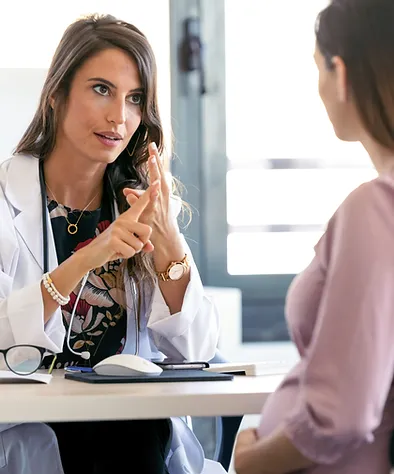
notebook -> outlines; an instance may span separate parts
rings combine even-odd
[[[36,372],[30,375],[18,375],[10,371],[4,370],[0,370],[0,383],[42,383],[49,384],[52,379],[52,375]]]

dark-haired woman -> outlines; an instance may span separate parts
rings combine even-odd
[[[259,427],[240,433],[235,450],[235,464],[238,474],[280,474],[298,472],[313,474],[390,474],[389,443],[394,426],[394,100],[394,0],[334,0],[319,16],[316,29],[317,40],[315,58],[319,72],[319,91],[336,134],[341,140],[362,142],[379,174],[378,178],[359,187],[342,203],[329,222],[327,230],[315,248],[315,257],[306,270],[295,279],[288,293],[286,311],[290,333],[300,353],[300,361],[264,406]]]
[[[12,156],[0,167],[0,348],[29,343],[58,353],[57,368],[75,364],[92,366],[106,357],[123,352],[151,359],[169,357],[188,360],[211,359],[215,352],[218,334],[217,314],[204,291],[189,249],[180,233],[176,218],[181,202],[173,197],[161,158],[164,146],[162,127],[158,109],[155,59],[148,41],[136,27],[109,16],[89,16],[70,25],[57,48],[45,82],[37,112]],[[186,437],[179,439],[179,421],[164,420],[147,421],[0,425],[0,471],[9,474],[109,473],[132,472],[153,474],[190,472],[187,453],[195,450],[192,456],[194,467],[203,464],[200,446],[186,426],[181,426]],[[66,334],[73,311],[75,315],[68,338]],[[171,455],[175,445],[183,454]],[[85,283],[78,303],[81,281]]]

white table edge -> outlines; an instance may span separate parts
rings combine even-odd
[[[118,385],[119,391],[112,385],[92,385],[66,380],[51,390],[51,385],[29,385],[29,393],[24,392],[21,385],[16,385],[14,390],[10,389],[3,395],[0,384],[0,423],[46,422],[67,421],[144,419],[155,419],[182,416],[231,416],[260,413],[267,398],[281,382],[284,376],[254,377],[240,377],[228,382],[188,382],[182,383],[132,384]],[[243,385],[245,385],[245,393],[239,390]],[[177,394],[177,386],[181,388]],[[131,390],[129,394],[127,387]]]

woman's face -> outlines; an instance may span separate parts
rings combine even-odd
[[[101,52],[86,61],[76,73],[72,82],[56,137],[56,149],[88,160],[105,164],[113,162],[126,147],[141,122],[141,104],[144,98],[144,92],[141,88],[140,75],[136,64],[126,53],[119,49],[111,48]]]

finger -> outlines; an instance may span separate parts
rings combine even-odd
[[[119,241],[116,245],[116,250],[114,254],[111,258],[114,260],[119,258],[128,259],[132,257],[137,253],[135,249],[135,248],[120,240]]]
[[[150,155],[154,155],[158,158],[159,158],[159,154],[157,146],[155,142],[150,142],[149,147],[148,145],[148,150]]]
[[[157,169],[157,172],[160,177],[161,181],[160,180],[161,191],[163,192],[164,196],[168,196],[170,194],[171,184],[168,182],[166,174],[167,174],[165,170],[162,157],[160,157],[156,145],[153,141],[150,145],[150,147],[151,155],[155,156],[155,164],[154,164]]]
[[[149,153],[151,157],[155,157],[155,164],[157,168],[157,171],[161,179],[164,179],[164,176],[165,172],[163,164],[163,160],[159,153],[157,146],[155,142],[151,142],[149,146]]]
[[[135,196],[132,194],[131,194],[126,197],[126,200],[130,207],[134,205],[138,200],[139,198]]]
[[[158,163],[159,159],[157,152],[155,153],[150,153],[148,161],[149,181],[152,183],[158,179],[162,179]]]
[[[136,235],[144,244],[148,241],[151,235],[152,231],[152,227],[150,225],[139,223],[141,222],[133,222],[132,224],[127,227],[127,231],[132,234]]]
[[[112,261],[122,258],[127,259],[131,258],[138,253],[142,252],[147,253],[151,253],[154,249],[153,245],[149,240],[141,250],[136,249],[135,247],[128,244],[120,240],[117,246],[117,250],[111,258]]]
[[[127,203],[131,206],[135,204],[145,191],[143,190],[138,190],[130,188],[123,188],[123,193],[126,198]]]
[[[154,247],[152,243],[150,242],[152,241],[148,241],[143,248],[142,251],[146,253],[151,253],[154,249]]]
[[[239,435],[239,444],[242,445],[247,445],[252,444],[257,441],[257,434],[256,430],[252,428],[253,429],[249,429],[242,431]]]
[[[145,245],[148,241],[151,235],[152,231],[152,227],[146,224],[143,224],[139,222],[127,219],[123,219],[120,224],[122,224],[119,229],[119,235],[123,237],[125,235],[133,235],[141,241]]]
[[[255,439],[257,438],[257,430],[254,428],[249,428],[244,431],[245,434],[248,438]]]
[[[131,194],[132,194],[138,198],[146,191],[144,190],[129,188],[124,188],[123,191],[124,196],[126,197]]]
[[[150,218],[154,216],[156,206],[156,202],[152,202],[145,208],[144,213],[144,217],[149,219]],[[128,194],[126,198],[127,202],[131,208],[138,201],[139,197],[136,197],[131,191],[130,194]]]
[[[119,239],[128,246],[133,249],[135,253],[139,253],[147,243],[149,239],[145,239],[141,238],[135,234],[129,232],[125,230],[126,231],[122,232],[119,236]]]
[[[164,179],[164,175],[165,171],[164,169],[162,157],[159,154],[156,143],[154,142],[153,141],[150,145],[150,155],[154,155],[156,158],[157,167],[159,172],[162,179]]]
[[[141,215],[150,203],[154,203],[158,196],[159,192],[160,182],[158,181],[153,182],[146,191],[130,209],[126,211],[127,215],[132,216],[137,221]]]
[[[165,188],[169,190],[171,186],[170,185],[166,178],[166,170],[165,170],[163,157],[159,155],[156,144],[153,141],[151,145],[152,153],[153,154],[154,154],[156,158],[156,164],[161,180],[161,189],[165,191]]]

